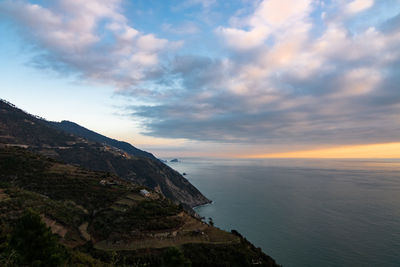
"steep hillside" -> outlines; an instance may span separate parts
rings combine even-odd
[[[117,175],[122,178],[148,187],[177,202],[179,202],[189,207],[191,207],[211,202],[204,196],[185,178],[177,172],[158,160],[153,160],[146,157],[134,156],[120,149],[110,145],[93,141],[71,134],[66,133],[53,127],[49,126],[49,122],[31,115],[4,101],[0,101],[0,144],[9,146],[29,148],[31,150],[64,162],[81,166],[92,170],[108,172]]]
[[[137,156],[151,158],[149,159],[158,160],[153,154],[139,149],[126,142],[120,141],[113,139],[107,137],[85,128],[73,122],[68,121],[64,121],[58,122],[49,122],[50,125],[58,129],[76,136],[82,137],[88,140],[96,142],[110,146],[120,149],[129,154],[133,156]]]
[[[17,261],[22,252],[11,243],[15,228],[27,207],[40,215],[42,220],[58,238],[63,247],[67,266],[247,266],[277,266],[274,260],[255,247],[236,232],[229,233],[209,225],[187,214],[182,208],[161,195],[151,191],[146,195],[141,192],[142,186],[126,181],[108,173],[91,171],[73,165],[69,165],[34,153],[27,149],[3,146],[0,151],[0,266],[12,266],[13,260]],[[18,242],[24,242],[24,229],[20,230]],[[30,236],[34,239],[41,237]]]

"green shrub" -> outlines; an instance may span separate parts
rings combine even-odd
[[[173,247],[169,247],[166,251],[163,256],[163,266],[168,267],[190,267],[191,263],[178,248]]]
[[[60,246],[48,227],[42,222],[40,216],[29,208],[18,221],[12,233],[9,241],[8,252],[9,255],[15,255],[15,263],[20,266],[60,266],[66,261],[66,255],[64,249]]]

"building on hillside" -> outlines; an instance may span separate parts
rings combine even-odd
[[[147,197],[149,197],[150,196],[150,192],[145,189],[141,189],[140,192],[141,195]]]

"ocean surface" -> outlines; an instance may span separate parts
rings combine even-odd
[[[400,160],[307,160],[287,159],[237,160],[184,158],[178,163],[167,163],[172,167],[182,173],[187,173],[187,179],[214,203],[196,208],[197,213],[207,218],[211,217],[216,226],[229,231],[233,229],[237,230],[253,243],[285,267],[336,266],[365,266],[400,267]]]

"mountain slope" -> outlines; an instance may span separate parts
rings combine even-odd
[[[97,142],[102,144],[106,144],[122,150],[129,154],[133,156],[137,156],[146,157],[154,160],[158,160],[154,155],[148,152],[139,149],[126,142],[115,140],[102,135],[83,127],[73,122],[68,121],[64,121],[58,122],[49,122],[49,124],[58,129],[76,136],[82,137],[91,141]]]
[[[154,160],[144,157],[133,156],[112,146],[88,140],[84,138],[69,134],[50,126],[48,122],[40,118],[31,115],[17,108],[11,104],[5,101],[0,101],[0,144],[11,146],[16,146],[28,148],[31,150],[64,162],[78,165],[93,170],[109,172],[114,174],[126,180],[134,182],[148,187],[177,202],[179,202],[190,207],[211,202],[197,190],[187,179],[171,168],[158,160]]]
[[[144,197],[140,191],[143,187],[104,172],[96,172],[70,165],[33,153],[27,149],[2,146],[0,150],[0,266],[16,266],[7,263],[15,253],[9,250],[7,244],[9,237],[13,233],[12,229],[25,209],[29,208],[41,216],[42,220],[58,238],[69,256],[67,266],[179,266],[175,264],[168,264],[171,260],[171,254],[177,256],[181,263],[191,262],[193,266],[250,266],[254,265],[276,267],[275,261],[254,246],[236,232],[228,233],[205,223],[189,215],[179,206],[154,191]]]

